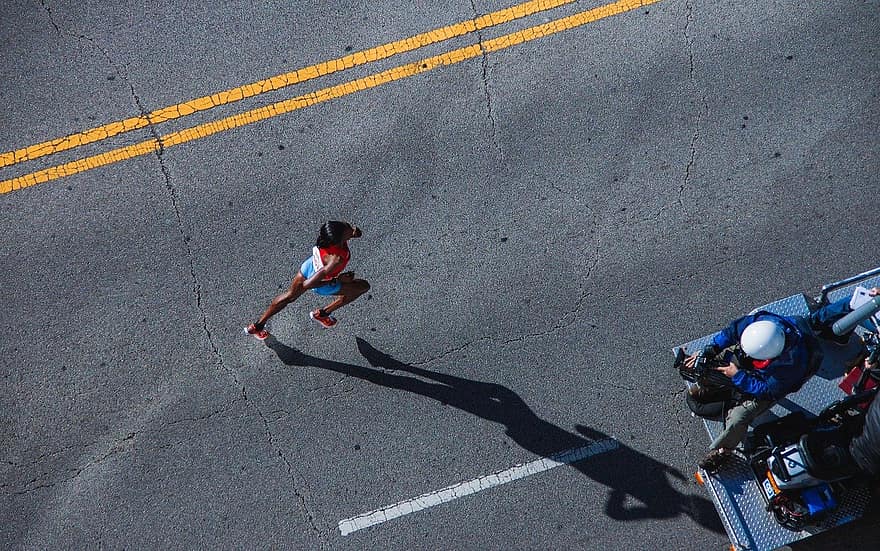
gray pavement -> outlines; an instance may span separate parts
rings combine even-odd
[[[680,380],[669,370],[669,348],[711,331],[754,306],[877,266],[880,6],[875,2],[664,2],[165,150],[0,195],[0,359],[0,548],[573,549],[726,549],[727,539],[710,502],[690,474],[708,443],[703,428],[683,410]],[[9,151],[258,80],[507,7],[509,2],[412,3],[397,1],[198,5],[14,0],[0,5],[0,151]],[[306,317],[321,299],[308,294],[269,323],[274,338],[263,345],[240,332],[293,277],[324,219],[350,219],[365,230],[353,244],[352,268],[372,283],[370,294],[339,312],[340,327],[324,332]],[[0,168],[0,181],[349,80],[476,42],[475,34],[42,159]],[[345,519],[610,436],[618,449],[342,536],[337,523]],[[600,5],[578,2],[479,33],[486,39]],[[856,529],[798,543],[799,550],[870,545]]]

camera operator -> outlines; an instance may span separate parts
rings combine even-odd
[[[811,375],[809,350],[812,337],[799,330],[796,319],[762,311],[736,319],[726,328],[713,336],[712,343],[704,349],[703,354],[710,358],[714,358],[727,348],[735,347],[734,352],[723,356],[729,363],[714,368],[725,375],[744,398],[728,412],[724,429],[710,445],[710,452],[699,462],[699,466],[708,472],[715,472],[731,457],[733,449],[743,440],[752,421],[786,395],[799,389]],[[684,362],[691,368],[698,354],[692,354]],[[699,395],[699,388],[691,394]]]

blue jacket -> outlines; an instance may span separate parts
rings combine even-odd
[[[767,320],[775,322],[783,328],[785,335],[785,343],[782,353],[762,369],[746,370],[740,369],[732,379],[734,386],[742,392],[763,400],[778,400],[798,389],[810,376],[809,364],[808,337],[802,334],[793,318],[780,316],[763,310],[754,314],[742,317],[732,322],[728,327],[714,335],[711,343],[719,349],[723,349],[738,343],[743,332],[747,326],[756,321]]]

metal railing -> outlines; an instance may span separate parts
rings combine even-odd
[[[878,267],[873,269],[839,281],[828,284],[822,287],[820,295],[816,299],[820,306],[822,306],[828,303],[828,294],[837,289],[880,274],[880,267]]]

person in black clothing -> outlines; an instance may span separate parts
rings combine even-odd
[[[880,478],[880,397],[875,397],[868,409],[861,434],[852,440],[849,447],[852,457],[861,470],[876,478]],[[866,359],[865,368],[877,367],[877,364],[869,365]]]

